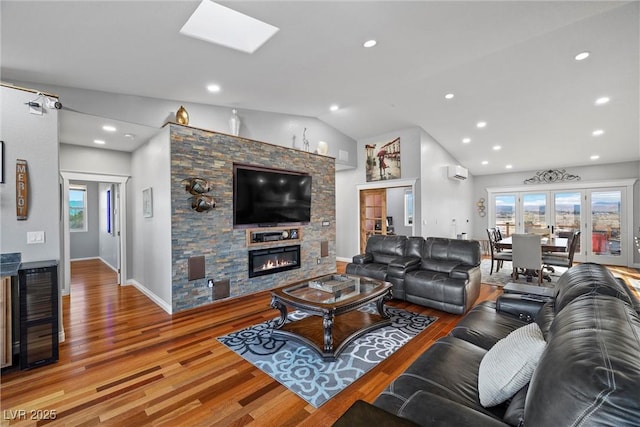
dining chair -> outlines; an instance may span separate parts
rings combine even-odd
[[[543,274],[543,268],[541,244],[541,236],[536,234],[512,234],[512,261],[513,271],[512,276],[515,281],[520,274],[530,275],[537,275],[539,286],[542,282]],[[521,268],[522,273],[518,272]]]
[[[496,269],[497,273],[503,265],[503,261],[512,261],[512,256],[510,252],[503,252],[499,251],[496,245],[496,237],[495,228],[487,228],[487,233],[489,241],[490,252],[491,258],[491,264],[490,275],[492,275],[495,263]]]
[[[545,267],[550,266],[556,266],[570,268],[573,264],[574,255],[580,240],[581,231],[574,231],[569,241],[568,246],[568,252],[564,253],[556,252],[545,254],[542,256],[542,260]]]

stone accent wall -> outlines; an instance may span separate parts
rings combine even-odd
[[[171,159],[172,247],[172,306],[174,313],[213,302],[213,292],[207,285],[208,278],[218,281],[229,279],[231,298],[284,285],[299,280],[332,273],[335,269],[335,163],[333,158],[275,145],[170,123]],[[302,265],[299,269],[248,279],[248,250],[246,239],[246,229],[233,229],[233,163],[239,163],[309,173],[312,177],[311,223],[302,226],[301,255]],[[216,208],[202,214],[191,210],[189,196],[181,181],[191,177],[200,177],[216,183],[209,194],[215,198]],[[188,282],[188,259],[193,256],[205,256],[206,278]],[[317,261],[320,256],[321,241],[329,241],[329,256]],[[292,242],[280,241],[265,246],[270,247],[284,246]],[[330,225],[322,226],[327,220]]]

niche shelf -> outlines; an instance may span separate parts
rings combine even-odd
[[[268,227],[247,229],[246,231],[247,247],[263,246],[266,244],[271,244],[281,242],[297,242],[302,240],[302,228],[294,226],[295,227]]]

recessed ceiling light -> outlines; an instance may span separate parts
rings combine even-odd
[[[445,99],[453,99],[455,95],[452,93],[448,93],[445,95]]]
[[[501,150],[502,147],[500,145],[496,145],[491,148],[496,151]]]
[[[221,87],[219,85],[215,84],[211,84],[207,86],[207,89],[209,92],[216,93],[221,91]]]
[[[372,39],[364,42],[363,45],[366,48],[368,48],[376,46],[377,42],[376,40]]]
[[[600,129],[596,129],[598,130],[594,130],[592,133],[593,136],[599,136],[603,134],[604,134],[604,130]]]
[[[465,138],[464,139],[463,137],[462,142],[466,144],[471,142],[471,139],[467,137]]]
[[[508,164],[504,167],[507,169],[511,169],[514,167],[510,164]]]
[[[483,121],[479,121],[476,126],[479,128],[483,128],[486,127],[487,123],[488,122]]]
[[[581,61],[589,57],[590,56],[590,52],[586,51],[579,53],[574,57],[575,60],[580,61]]]
[[[274,26],[221,5],[209,0],[203,0],[180,30],[181,34],[248,53],[253,53],[276,33],[280,30]]]
[[[104,145],[106,142],[103,140],[95,139],[93,142],[96,144],[100,145]]]
[[[483,165],[487,165],[489,162],[485,160],[480,163]]]
[[[337,111],[339,108],[339,106],[335,104],[330,106],[330,111]]]
[[[116,127],[115,127],[111,125],[106,125],[102,126],[102,128],[104,131],[111,132],[115,132],[117,130]]]
[[[590,156],[590,159],[592,160],[596,160],[600,158],[600,156],[598,155],[594,155]]]
[[[131,139],[135,139],[135,134],[131,133],[125,133],[123,136],[126,138]]]
[[[602,105],[607,104],[610,100],[610,98],[608,97],[599,97],[595,102],[596,105]]]

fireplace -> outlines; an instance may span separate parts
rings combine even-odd
[[[248,258],[249,264],[249,277],[253,277],[276,273],[293,269],[300,268],[300,245],[292,245],[290,246],[254,250],[250,250]]]

